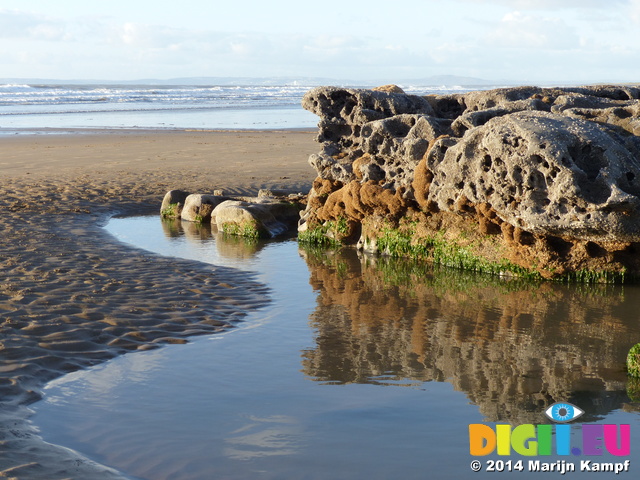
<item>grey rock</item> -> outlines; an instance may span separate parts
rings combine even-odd
[[[640,102],[634,100],[633,103],[623,106],[618,106],[607,108],[569,108],[561,111],[562,114],[568,116],[610,125],[618,127],[635,136],[640,136]]]
[[[568,92],[615,100],[621,100],[640,99],[640,89],[638,86],[626,85],[592,85],[594,86],[572,87],[558,89],[563,91]]]
[[[211,214],[216,206],[227,199],[226,197],[204,194],[191,194],[186,198],[184,206],[181,213],[182,220],[203,223],[209,223],[211,220]]]
[[[402,198],[416,201],[425,212],[454,211],[465,202],[489,205],[501,221],[528,232],[587,241],[640,241],[640,87],[599,85],[582,87],[544,88],[532,86],[506,88],[449,95],[419,96],[332,87],[317,88],[305,95],[302,106],[320,116],[318,140],[322,150],[308,159],[322,180],[330,180],[334,191],[351,182],[372,182],[392,191],[402,189]],[[428,161],[415,188],[425,189],[418,195],[413,191],[416,169],[425,156]],[[316,209],[323,204],[311,191],[309,197]],[[301,220],[312,218],[308,209]]]
[[[318,140],[323,146],[322,152],[310,155],[309,162],[321,178],[334,180],[344,184],[357,179],[364,181],[387,181],[392,188],[407,186],[411,181],[411,172],[426,152],[430,141],[442,135],[451,133],[450,121],[432,116],[433,110],[427,100],[421,97],[392,93],[342,89],[326,87],[308,92],[302,105],[318,114],[328,115],[320,120]],[[374,117],[353,112],[367,111],[375,107],[380,114],[380,119],[369,121]],[[353,162],[368,154],[371,160],[354,169]],[[396,113],[420,110],[428,113]]]
[[[442,149],[429,155],[428,166],[434,175],[429,194],[441,210],[454,210],[464,196],[473,204],[489,203],[502,220],[530,232],[557,235],[568,235],[585,240],[636,240],[640,234],[640,163],[638,154],[629,150],[625,141],[616,131],[596,123],[545,112],[519,112],[494,118],[482,126],[469,130],[461,140],[447,148],[442,156]]]
[[[299,217],[299,209],[296,205],[285,202],[273,201],[263,197],[253,202],[234,200],[227,200],[216,206],[212,213],[212,222],[216,224],[220,231],[237,235],[268,237],[274,237],[284,234],[294,226]]]
[[[434,112],[428,101],[423,97],[405,94],[361,89],[348,89],[336,87],[318,87],[305,94],[302,101],[302,107],[333,123],[352,125],[361,125],[368,122],[406,113],[411,114],[419,113],[433,116]]]
[[[617,100],[576,93],[568,93],[557,97],[551,110],[555,113],[561,113],[566,110],[578,108],[583,109],[605,109],[619,107],[627,107],[638,103],[638,100]]]
[[[464,94],[450,94],[448,95],[426,95],[424,98],[429,102],[433,109],[435,117],[449,120],[453,120],[462,115],[466,107],[464,101]]]
[[[502,88],[490,90],[470,92],[463,95],[462,100],[466,108],[463,113],[467,113],[484,110],[508,104],[517,101],[530,99],[537,95],[541,95],[544,91],[541,87],[523,86],[522,87]]]
[[[504,103],[494,107],[482,110],[474,111],[461,115],[452,123],[451,128],[456,136],[462,136],[468,130],[475,127],[483,125],[494,117],[501,116],[520,111],[536,110],[539,111],[551,111],[551,106],[539,99],[527,99],[525,100],[517,100],[512,102]]]

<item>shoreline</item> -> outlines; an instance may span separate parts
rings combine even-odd
[[[89,127],[83,128],[79,127],[67,128],[48,127],[36,128],[20,128],[0,127],[0,139],[9,138],[16,136],[29,135],[100,135],[123,134],[133,135],[144,134],[170,134],[176,132],[203,133],[230,133],[259,132],[263,133],[276,132],[317,132],[317,128],[313,127],[269,128],[262,129],[250,128],[196,128],[156,127],[158,128],[144,127],[137,128],[131,127]]]
[[[162,197],[169,188],[185,188],[202,192],[220,188],[233,195],[250,194],[261,188],[292,188],[307,192],[314,175],[305,158],[316,146],[310,131],[273,131],[159,132],[138,134],[1,136],[2,195],[0,199],[3,255],[0,266],[4,279],[0,288],[1,321],[0,392],[0,474],[14,478],[124,478],[119,474],[95,464],[75,452],[42,441],[28,420],[28,405],[38,400],[40,391],[47,381],[134,350],[144,350],[166,343],[185,343],[190,336],[214,333],[226,329],[254,309],[269,301],[267,288],[245,272],[178,259],[161,257],[130,247],[109,236],[101,227],[111,216],[159,212]]]

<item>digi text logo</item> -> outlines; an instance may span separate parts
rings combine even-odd
[[[557,425],[545,424],[538,425],[528,424],[519,425],[514,428],[510,425],[496,425],[495,429],[485,424],[469,424],[469,435],[470,455],[475,456],[484,456],[495,453],[500,456],[510,456],[512,452],[524,456],[552,455],[565,456],[601,456],[607,453],[616,456],[628,456],[630,452],[630,424],[583,424],[579,431],[574,429],[574,439],[581,439],[581,445],[572,445],[572,426],[567,423],[580,417],[585,411],[570,403],[562,402],[551,405],[545,411],[545,415]]]

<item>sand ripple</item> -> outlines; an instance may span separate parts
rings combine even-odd
[[[43,442],[28,421],[28,405],[40,398],[40,389],[48,381],[65,373],[90,366],[126,352],[153,348],[164,343],[185,343],[188,336],[214,333],[229,328],[249,310],[264,305],[268,300],[268,290],[248,273],[186,260],[165,258],[122,245],[99,228],[111,214],[157,213],[163,193],[170,187],[180,187],[185,178],[169,168],[162,177],[149,171],[99,172],[65,177],[65,173],[16,177],[0,180],[0,401],[0,475],[12,478],[121,478],[117,473],[84,458],[75,452]],[[248,177],[238,188],[226,188],[228,193],[246,194],[258,187],[270,185],[252,184],[254,177]],[[188,176],[194,188],[210,186],[211,178]]]

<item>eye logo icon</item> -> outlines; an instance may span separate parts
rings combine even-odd
[[[573,421],[582,415],[584,411],[572,404],[564,402],[556,403],[547,408],[545,415],[551,420],[558,423],[565,423]]]

